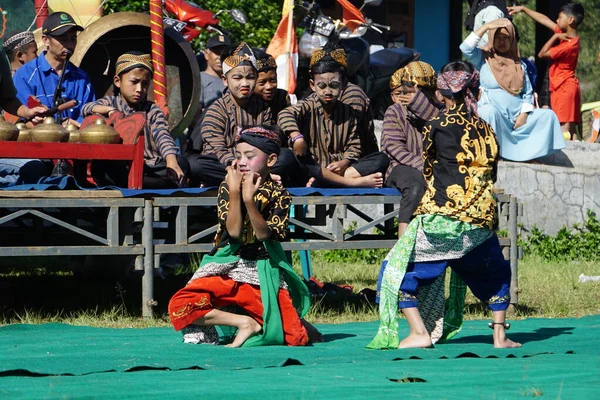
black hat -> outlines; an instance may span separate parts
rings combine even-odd
[[[70,29],[74,28],[79,31],[83,31],[84,28],[76,24],[74,20],[71,15],[65,12],[56,12],[49,15],[43,24],[42,31],[42,35],[58,36],[62,35]]]
[[[229,36],[219,34],[211,37],[206,41],[206,48],[209,49],[215,48],[221,46],[228,46],[232,45],[231,38],[230,40]]]

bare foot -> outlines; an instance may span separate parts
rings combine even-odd
[[[513,342],[513,341],[505,337],[504,340],[494,340],[494,348],[515,348],[522,347],[522,344],[517,342]]]
[[[415,333],[411,333],[401,341],[398,347],[399,349],[408,348],[429,348],[433,347],[433,345],[430,337],[428,334],[424,334],[420,335]]]
[[[313,177],[311,177],[306,184],[306,187],[312,187],[312,186],[316,181],[317,180]]]
[[[260,324],[250,317],[245,317],[245,319],[238,327],[238,331],[236,336],[233,342],[225,346],[235,348],[241,347],[246,340],[251,337],[259,333],[262,328]]]
[[[379,172],[372,174],[362,177],[355,178],[351,180],[351,185],[355,187],[360,187],[381,188],[383,185],[383,174]]]

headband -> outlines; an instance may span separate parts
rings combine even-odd
[[[345,50],[342,48],[338,48],[330,50],[323,48],[318,48],[311,54],[310,65],[311,70],[315,64],[319,62],[330,61],[334,61],[346,68],[348,67],[347,63]]]
[[[26,45],[35,41],[34,34],[29,31],[24,31],[15,34],[7,38],[4,42],[4,47],[8,50],[12,50]]]
[[[276,69],[277,65],[275,60],[272,56],[267,54],[265,57],[259,58],[256,60],[258,72],[264,72],[271,69]]]
[[[393,90],[404,84],[411,84],[420,87],[425,87],[436,88],[436,72],[430,64],[420,61],[413,61],[403,68],[396,71],[390,79],[390,88]]]
[[[456,94],[463,92],[465,93],[465,101],[467,105],[473,112],[477,113],[477,101],[471,90],[471,89],[479,87],[479,72],[475,69],[472,73],[465,71],[449,71],[439,74],[437,80],[437,85],[438,89],[443,95],[451,97]]]
[[[273,131],[259,126],[243,129],[240,134],[236,138],[236,143],[245,142],[259,149],[267,154],[275,154],[279,155],[280,151],[281,143],[280,135]]]
[[[150,54],[139,54],[125,53],[118,58],[115,67],[115,75],[119,75],[132,69],[140,67],[148,70],[153,73],[152,60]]]
[[[253,67],[258,71],[257,61],[250,47],[244,42],[241,42],[231,55],[225,58],[222,63],[223,73],[225,76],[232,69],[238,66],[243,65],[248,65]]]

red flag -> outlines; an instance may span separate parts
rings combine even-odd
[[[367,23],[361,11],[354,6],[349,0],[337,0],[338,4],[342,7],[343,11],[343,22],[345,26],[349,29],[353,31],[360,25],[363,23]]]
[[[296,39],[295,30],[293,23],[293,0],[285,0],[283,5],[282,18],[272,39],[267,49],[267,53],[273,56],[277,62],[278,87],[286,90],[290,93],[294,93],[296,86],[296,73],[298,62],[298,44]]]

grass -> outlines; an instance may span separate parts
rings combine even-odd
[[[61,322],[76,325],[111,327],[134,327],[171,326],[164,311],[169,298],[176,290],[184,285],[187,277],[172,277],[166,281],[158,280],[155,284],[155,297],[159,303],[158,317],[150,320],[139,317],[140,284],[139,277],[126,277],[112,274],[82,278],[76,273],[72,276],[62,273],[43,274],[38,268],[36,275],[29,273],[9,279],[6,274],[0,278],[3,293],[13,293],[11,300],[0,299],[0,324]],[[511,318],[555,318],[578,317],[600,313],[600,305],[597,300],[600,296],[600,282],[578,283],[579,274],[600,275],[600,264],[591,262],[577,262],[551,263],[535,257],[527,257],[519,262],[519,302]],[[312,254],[314,277],[322,282],[353,286],[353,294],[342,291],[327,294],[315,300],[307,319],[316,324],[372,321],[378,318],[377,307],[358,294],[364,288],[375,289],[380,263],[364,263],[333,262],[316,250]],[[487,319],[490,315],[485,306],[469,292],[466,299],[465,319]],[[38,301],[30,300],[29,295],[39,297]]]

